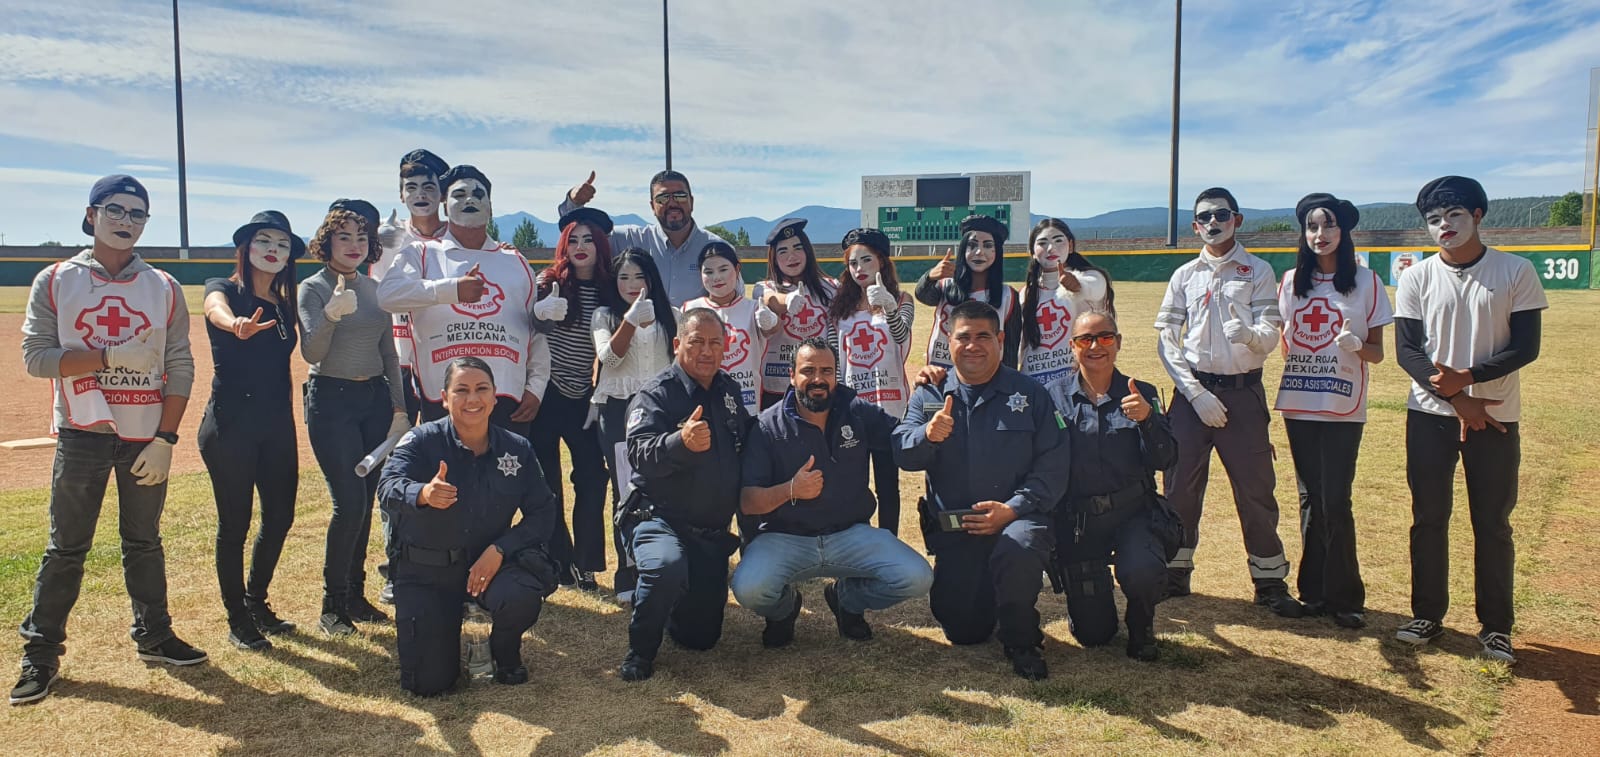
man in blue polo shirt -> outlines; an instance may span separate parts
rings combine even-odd
[[[926,560],[888,531],[869,524],[877,502],[868,485],[869,451],[890,450],[896,419],[874,404],[858,398],[851,388],[837,385],[837,355],[827,339],[815,336],[798,344],[791,368],[791,387],[782,401],[762,412],[742,461],[741,530],[749,541],[730,584],[739,603],[767,619],[762,641],[765,647],[780,647],[791,643],[802,600],[796,585],[806,579],[833,577],[823,594],[842,636],[861,642],[873,636],[864,611],[881,610],[928,592],[934,577]]]

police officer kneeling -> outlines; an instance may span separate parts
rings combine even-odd
[[[1068,610],[1072,635],[1086,647],[1107,644],[1118,631],[1110,565],[1114,562],[1116,579],[1127,599],[1128,655],[1139,660],[1153,661],[1158,653],[1153,628],[1154,607],[1162,597],[1169,551],[1175,553],[1181,538],[1181,521],[1155,493],[1154,472],[1168,468],[1176,459],[1176,445],[1152,385],[1129,378],[1115,367],[1122,340],[1112,316],[1089,310],[1073,320],[1071,344],[1078,369],[1052,381],[1046,388],[1065,422],[1073,452],[1066,496],[1057,507],[1058,562],[1066,577]]]
[[[890,451],[896,419],[874,403],[858,398],[851,388],[837,385],[837,354],[825,338],[815,337],[800,342],[793,355],[791,387],[782,400],[761,413],[744,456],[740,530],[748,541],[730,586],[739,603],[767,619],[762,641],[766,647],[781,647],[791,642],[802,599],[794,584],[810,578],[832,577],[836,579],[823,593],[842,636],[863,642],[873,636],[863,612],[883,609],[928,592],[934,576],[925,559],[889,531],[869,524],[877,505],[867,481],[872,452]]]
[[[952,309],[950,345],[955,369],[942,383],[919,386],[913,393],[906,417],[896,430],[895,461],[904,469],[927,471],[928,494],[920,504],[925,541],[936,560],[930,602],[933,614],[953,644],[977,644],[987,640],[995,628],[1017,675],[1034,681],[1049,675],[1041,650],[1044,637],[1035,605],[1054,542],[1051,512],[1067,485],[1070,444],[1045,390],[1036,381],[1001,363],[1004,346],[998,313],[984,302],[968,301]]]
[[[529,674],[521,659],[521,638],[540,615],[543,598],[554,590],[557,578],[545,548],[558,510],[527,440],[490,423],[497,396],[490,367],[477,357],[454,358],[445,368],[445,418],[418,425],[394,450],[383,469],[378,494],[393,527],[389,556],[394,587],[401,688],[426,697],[452,689],[460,674],[460,644],[464,601],[476,601],[493,619],[489,642],[498,684],[526,683]],[[513,527],[512,518],[520,509],[522,519]]]
[[[617,522],[639,571],[629,632],[629,650],[618,672],[626,682],[650,678],[664,632],[686,648],[709,650],[720,638],[728,591],[728,558],[738,546],[738,538],[727,529],[740,501],[740,454],[752,420],[743,407],[741,385],[720,368],[725,347],[725,328],[716,311],[697,307],[686,311],[674,342],[674,363],[644,385],[630,404],[625,436],[633,490],[618,509]]]

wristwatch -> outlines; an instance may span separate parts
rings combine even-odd
[[[174,446],[177,444],[179,438],[177,433],[166,431],[156,431],[154,434],[154,438],[160,439]]]
[[[490,544],[501,556],[504,556],[505,552],[501,546],[497,544]]]

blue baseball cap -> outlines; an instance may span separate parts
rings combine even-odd
[[[143,200],[148,211],[149,199],[147,190],[138,180],[128,175],[119,174],[104,177],[95,182],[90,191],[88,205],[92,207],[98,207],[108,198],[117,194],[131,194]],[[82,232],[92,236],[94,232],[93,226],[86,218],[82,223]]]

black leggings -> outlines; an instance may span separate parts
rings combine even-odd
[[[198,447],[210,475],[218,516],[216,543],[216,568],[223,601],[230,623],[248,618],[245,602],[264,603],[288,533],[294,521],[298,478],[298,451],[292,411],[286,406],[265,414],[258,409],[221,419],[213,402],[207,406],[198,434]],[[261,504],[261,524],[254,543],[249,578],[245,578],[243,550],[252,519],[253,499],[258,492]]]

